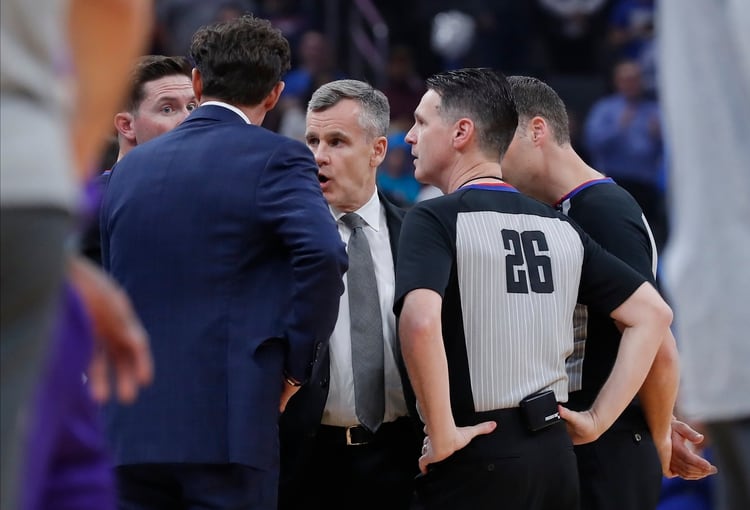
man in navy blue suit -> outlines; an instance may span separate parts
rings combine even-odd
[[[135,148],[114,167],[101,212],[103,263],[127,291],[152,340],[156,375],[154,383],[131,408],[113,404],[105,409],[106,423],[116,458],[120,508],[134,509],[195,508],[276,509],[279,458],[277,425],[280,409],[310,374],[316,356],[328,340],[335,323],[348,257],[321,191],[315,162],[305,145],[259,128],[267,112],[274,107],[284,86],[280,79],[289,67],[289,43],[267,21],[247,16],[202,28],[194,35],[191,48],[194,93],[201,104],[179,128]]]

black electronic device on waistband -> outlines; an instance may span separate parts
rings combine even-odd
[[[558,404],[553,390],[546,390],[526,397],[519,404],[528,429],[534,432],[541,430],[561,421],[561,418],[558,411]]]

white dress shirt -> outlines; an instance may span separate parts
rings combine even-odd
[[[400,376],[395,359],[396,339],[395,317],[392,310],[395,290],[394,264],[386,219],[385,210],[375,192],[369,201],[356,212],[367,224],[363,229],[369,243],[373,260],[380,304],[384,338],[385,396],[385,410],[384,423],[392,421],[399,417],[407,415],[407,411]],[[350,314],[347,277],[344,277],[345,289],[340,301],[338,318],[330,340],[330,377],[328,397],[322,419],[323,424],[337,426],[350,426],[359,424],[355,411],[355,401],[351,351]],[[339,220],[345,213],[331,208],[342,239],[347,246],[352,231]]]
[[[246,115],[245,113],[235,106],[221,101],[207,101],[200,104],[200,106],[212,105],[222,107],[228,109],[232,111],[238,115],[248,124],[253,124]]]

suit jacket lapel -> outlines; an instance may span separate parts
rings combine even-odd
[[[393,258],[394,267],[397,259],[398,244],[401,225],[405,212],[403,209],[399,208],[390,202],[388,200],[379,190],[378,192],[379,197],[385,209],[386,217],[386,222],[388,227],[391,250]]]
[[[397,260],[398,244],[402,222],[405,215],[406,211],[394,205],[379,191],[379,197],[385,209],[391,247],[393,258],[394,268]],[[397,364],[402,383],[406,404],[410,415],[417,420],[419,420],[416,404],[416,398],[413,390],[411,386],[401,352],[400,343],[400,337],[396,331],[394,351]]]

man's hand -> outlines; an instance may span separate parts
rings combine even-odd
[[[423,474],[427,472],[427,466],[445,459],[457,451],[463,448],[471,442],[476,436],[490,433],[495,430],[497,424],[493,421],[488,421],[476,425],[464,427],[456,427],[453,437],[449,438],[434,445],[429,435],[423,440],[422,454],[419,459],[419,466],[420,470]]]
[[[134,401],[140,387],[148,385],[153,377],[153,364],[148,345],[147,334],[138,320],[126,295],[112,279],[97,267],[81,257],[74,257],[71,261],[69,268],[70,279],[82,300],[92,324],[95,341],[93,357],[88,373],[88,379],[94,399],[102,403],[110,397],[110,371],[113,370],[116,383],[116,393],[120,401],[127,403]]]
[[[672,452],[670,466],[670,470],[673,474],[687,480],[697,480],[719,472],[716,467],[695,452],[695,447],[701,444],[704,440],[704,436],[693,429],[685,423],[678,420],[673,420],[671,424],[671,434]]]
[[[293,385],[289,383],[285,378],[282,384],[282,389],[279,408],[280,412],[283,413],[291,397],[295,394],[300,390],[301,386],[297,385]]]
[[[671,434],[670,434],[661,439],[653,437],[654,442],[662,468],[662,475],[668,478],[672,478],[677,475],[672,471],[671,466],[673,447]]]
[[[573,411],[558,404],[558,410],[562,419],[566,421],[567,429],[574,445],[585,444],[595,441],[604,431],[600,426],[596,416],[590,410],[579,412]]]

